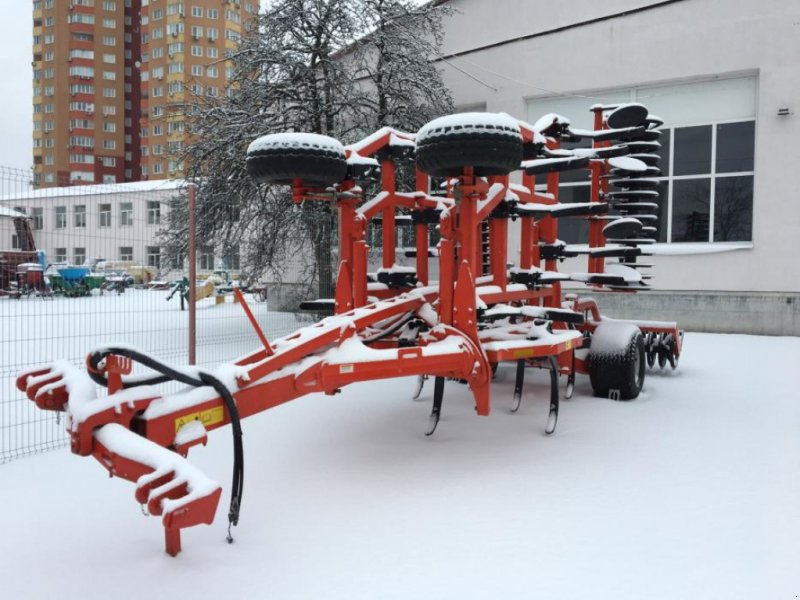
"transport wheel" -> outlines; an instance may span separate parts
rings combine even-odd
[[[461,175],[465,167],[474,167],[475,176],[503,175],[520,168],[522,157],[522,138],[517,121],[507,115],[491,113],[462,113],[436,119],[423,126],[417,134],[416,161],[421,171],[433,176],[448,177]]]
[[[635,399],[639,394],[643,386],[645,375],[645,358],[644,341],[641,331],[634,324],[609,322],[599,324],[592,337],[589,355],[589,372],[590,380],[595,396],[617,398],[623,400]]]
[[[655,365],[657,350],[657,335],[653,332],[649,332],[646,336],[645,349],[647,366],[651,368]]]
[[[347,167],[344,148],[338,140],[322,135],[307,133],[281,133],[262,136],[251,143],[247,151],[246,167],[249,174],[259,183],[290,184],[298,178],[311,187],[328,186],[342,181],[346,177]]]

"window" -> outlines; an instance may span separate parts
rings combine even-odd
[[[160,224],[160,201],[147,201],[147,223],[150,225],[156,225]]]
[[[133,204],[130,202],[124,202],[120,204],[120,226],[133,226]]]
[[[107,98],[112,98],[116,97],[116,89],[114,88],[104,87],[103,90],[103,96]]]
[[[90,84],[70,84],[70,92],[72,95],[81,94],[94,94],[95,90],[94,86]]]
[[[99,159],[103,167],[112,168],[116,166],[116,157],[100,157]]]
[[[117,181],[116,175],[110,174],[105,174],[102,179],[104,184],[115,184]]]
[[[98,221],[98,227],[111,227],[111,204],[99,204]]]
[[[103,126],[103,131],[106,132],[116,132],[116,124],[112,122],[104,121]]]
[[[54,165],[55,163],[55,157],[52,155],[45,155],[44,158],[44,164],[50,166]]]
[[[76,205],[74,208],[74,226],[77,228],[86,228],[86,205]]]
[[[55,262],[61,263],[65,263],[67,260],[67,248],[55,248]]]
[[[90,67],[82,66],[73,66],[69,68],[69,75],[72,77],[90,78],[94,76],[94,68]]]
[[[234,245],[229,248],[222,258],[222,268],[236,271],[240,271],[240,254],[238,245]]]
[[[103,27],[112,29],[116,28],[116,20],[111,18],[106,18],[104,19],[103,20]]]
[[[95,18],[93,14],[89,14],[80,12],[73,12],[68,15],[68,24],[76,24],[74,23],[82,24],[89,24],[93,25],[95,22]],[[47,18],[52,21],[52,16]]]
[[[112,0],[104,0],[103,5],[103,9],[107,11],[113,12],[116,11],[116,4],[117,3]]]
[[[739,242],[752,240],[752,233],[755,148],[755,113],[757,80],[754,76],[595,93],[610,102],[640,101],[665,120],[658,143],[648,153],[659,155],[658,170],[651,176],[658,181],[658,215],[657,230],[651,235],[657,242]],[[569,116],[575,128],[592,128],[584,98],[530,100],[528,118],[534,121],[543,114],[555,112]],[[561,174],[559,202],[585,202],[589,200],[589,185],[586,171],[569,171]],[[558,237],[569,243],[585,243],[588,226],[584,220],[564,219],[559,221]],[[562,143],[567,148],[576,146]]]
[[[69,124],[70,129],[80,128],[85,129],[94,129],[94,121],[90,119],[70,119]]]
[[[103,149],[106,150],[115,150],[116,148],[116,140],[111,140],[105,139],[107,140],[103,140]]]
[[[147,266],[151,267],[155,267],[156,269],[160,269],[161,260],[161,256],[160,247],[156,246],[146,246],[146,262]]]
[[[212,19],[217,19],[219,15],[218,9],[209,8],[208,10],[207,8],[207,18]]]
[[[192,6],[191,11],[192,18],[193,17],[202,17],[203,15],[203,11],[202,7],[198,6]]]
[[[181,1],[180,3],[172,3],[168,4],[167,9],[167,14],[170,15],[180,14],[183,15],[184,13],[184,5]]]
[[[209,27],[210,28],[207,28],[208,39],[213,41],[214,40],[218,39],[219,36],[218,29]]]
[[[102,110],[103,115],[106,116],[115,115],[116,113],[116,107],[113,105],[103,105]]]
[[[56,229],[61,229],[66,228],[67,222],[67,210],[66,206],[57,206],[55,209],[55,225]]]
[[[198,77],[203,75],[203,69],[202,65],[192,65],[191,68],[191,72],[192,76],[196,76]]]
[[[199,249],[198,264],[198,268],[201,270],[211,271],[214,270],[214,257],[212,248],[205,248]]]
[[[163,135],[162,127],[161,125],[153,125],[153,136]]]
[[[73,250],[73,264],[80,266],[84,264],[86,260],[86,251],[85,247],[74,247]]]
[[[108,53],[104,53],[103,56],[103,62],[109,64],[115,64],[116,62],[116,55],[114,54]]]
[[[209,66],[207,69],[207,76],[211,78],[217,78],[218,76],[218,68],[214,66]]]
[[[196,39],[197,39],[203,35],[203,27],[199,26],[192,26],[191,29],[191,34],[195,40]]]
[[[133,247],[129,247],[119,247],[119,261],[133,261]]]
[[[103,35],[102,40],[103,45],[110,46],[115,46],[116,44],[116,37],[114,36],[104,36]]]

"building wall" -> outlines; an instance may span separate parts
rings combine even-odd
[[[37,209],[41,209],[41,229],[32,222],[34,238],[37,248],[46,252],[48,263],[59,260],[57,249],[66,249],[66,262],[76,263],[76,249],[82,249],[85,259],[127,260],[120,254],[121,248],[130,249],[131,255],[128,260],[144,265],[148,264],[148,248],[158,247],[157,234],[166,218],[169,201],[179,194],[180,181],[167,181],[114,185],[85,186],[66,188],[51,188],[0,198],[2,206],[19,208],[32,217]],[[10,219],[0,219],[0,248],[11,248],[13,229]],[[152,219],[148,213],[151,203],[158,203],[160,215],[158,219]],[[76,221],[76,207],[81,207],[85,214],[82,227]],[[59,208],[63,209],[65,216],[64,227],[58,227],[57,214]],[[110,208],[110,215],[103,222],[100,209],[104,204]],[[122,211],[127,203],[133,213],[123,221]],[[166,264],[165,258],[162,254],[161,262]]]
[[[473,0],[454,0],[448,3],[456,11],[446,19],[445,59],[439,62],[457,105],[477,107],[530,120],[529,103],[558,95],[574,101],[570,94],[584,96],[587,109],[603,91],[646,85],[717,79],[744,74],[757,76],[754,204],[752,244],[699,243],[672,245],[664,251],[675,255],[654,256],[655,287],[666,290],[800,292],[800,272],[794,254],[800,229],[792,175],[800,159],[800,118],[797,91],[800,87],[800,71],[795,62],[800,53],[800,4],[781,0],[688,0],[666,3],[622,1],[598,3],[580,0],[569,2],[506,0],[500,12],[496,4]],[[662,5],[569,29],[569,25],[648,5]],[[469,50],[537,32],[541,35],[476,51]],[[563,270],[585,270],[585,260],[568,262]],[[786,106],[795,114],[783,117],[776,112]]]

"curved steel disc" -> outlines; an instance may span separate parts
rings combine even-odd
[[[631,238],[639,234],[643,228],[642,222],[635,218],[631,217],[623,217],[609,223],[603,227],[603,233],[606,238]]]
[[[620,106],[611,112],[606,119],[609,127],[615,129],[619,128],[640,126],[644,123],[648,116],[648,110],[644,105],[637,103],[631,103]]]

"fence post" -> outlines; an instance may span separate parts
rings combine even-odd
[[[191,182],[188,186],[188,254],[187,258],[188,262],[188,277],[189,281],[188,308],[189,323],[188,330],[188,365],[196,365],[196,199],[197,185]]]

